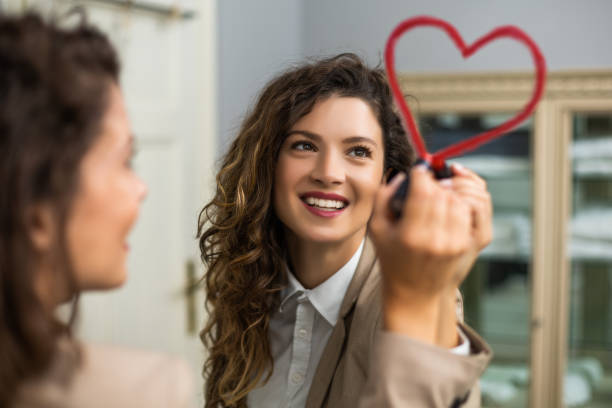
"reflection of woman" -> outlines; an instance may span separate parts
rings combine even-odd
[[[133,141],[118,83],[119,68],[115,52],[103,34],[84,24],[70,30],[62,30],[45,23],[35,15],[17,18],[0,17],[0,368],[0,407],[154,407],[187,406],[189,378],[182,363],[153,354],[86,345],[71,338],[70,327],[53,316],[57,305],[75,298],[82,290],[109,289],[121,285],[126,277],[127,235],[136,219],[140,203],[146,193],[146,187],[130,168]]]
[[[481,339],[465,325],[457,329],[456,289],[467,273],[479,251],[490,241],[491,206],[484,182],[470,171],[455,166],[453,180],[438,183],[420,166],[409,172],[412,186],[401,221],[392,220],[387,210],[387,199],[404,176],[395,177],[389,185],[384,185],[385,175],[394,170],[405,172],[411,167],[411,149],[394,112],[387,83],[381,71],[368,69],[356,56],[347,54],[297,67],[269,82],[224,158],[217,180],[217,193],[200,215],[200,246],[208,271],[205,279],[211,319],[201,336],[211,352],[205,366],[207,406],[306,406],[353,407],[359,402],[369,406],[451,406],[469,397],[468,406],[479,406],[477,391],[469,395],[491,354]]]

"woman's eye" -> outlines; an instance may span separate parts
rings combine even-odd
[[[312,143],[308,142],[297,142],[292,145],[292,149],[300,151],[314,151],[315,149],[314,145]]]
[[[349,155],[352,156],[362,158],[366,158],[371,157],[371,151],[369,148],[362,146],[355,146],[357,147],[353,147],[349,152]]]

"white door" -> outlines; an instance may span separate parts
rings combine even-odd
[[[106,293],[86,294],[81,297],[78,336],[88,341],[129,346],[173,353],[186,359],[192,366],[195,379],[198,405],[202,402],[201,371],[204,353],[198,334],[205,319],[202,294],[196,299],[186,297],[183,292],[188,280],[186,264],[190,260],[194,261],[197,276],[201,276],[202,270],[195,238],[197,214],[212,187],[215,146],[214,103],[214,14],[215,0],[148,0],[148,4],[175,6],[196,12],[193,19],[169,18],[153,12],[143,12],[128,8],[105,5],[98,1],[37,0],[28,4],[65,10],[70,4],[81,3],[86,7],[90,21],[108,33],[120,54],[123,69],[121,82],[137,142],[136,170],[149,186],[149,194],[142,207],[139,220],[130,239],[129,275],[126,285],[118,290]]]

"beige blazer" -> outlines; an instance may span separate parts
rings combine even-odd
[[[306,408],[332,407],[336,408],[377,407],[470,407],[480,407],[480,394],[477,381],[487,365],[492,355],[490,348],[472,329],[461,324],[470,341],[472,350],[471,356],[460,356],[441,348],[425,344],[402,335],[382,331],[382,312],[380,271],[372,242],[367,239],[353,279],[342,302],[339,319],[332,333],[318,365],[307,399]],[[463,318],[461,299],[459,294],[458,312],[461,322]]]
[[[20,387],[17,402],[13,408],[132,408],[164,408],[173,407],[183,408],[192,407],[194,397],[192,379],[187,365],[181,360],[149,352],[88,345],[83,344],[81,348],[82,352],[82,363],[71,378],[66,375],[75,358],[63,347],[47,374]]]

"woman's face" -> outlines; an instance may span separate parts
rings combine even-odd
[[[291,129],[280,150],[275,176],[274,193],[274,206],[276,213],[285,226],[300,239],[315,242],[340,242],[363,235],[372,212],[375,195],[382,182],[384,157],[382,130],[370,106],[360,98],[332,96],[315,104],[311,112],[300,119]]]
[[[71,208],[66,227],[68,246],[77,285],[80,290],[112,288],[121,285],[126,277],[126,259],[129,249],[127,237],[137,217],[140,204],[147,192],[146,186],[136,175],[131,166],[134,143],[122,96],[118,87],[113,85],[110,91],[109,104],[102,123],[101,133],[84,157],[80,166],[80,177],[78,189]]]

